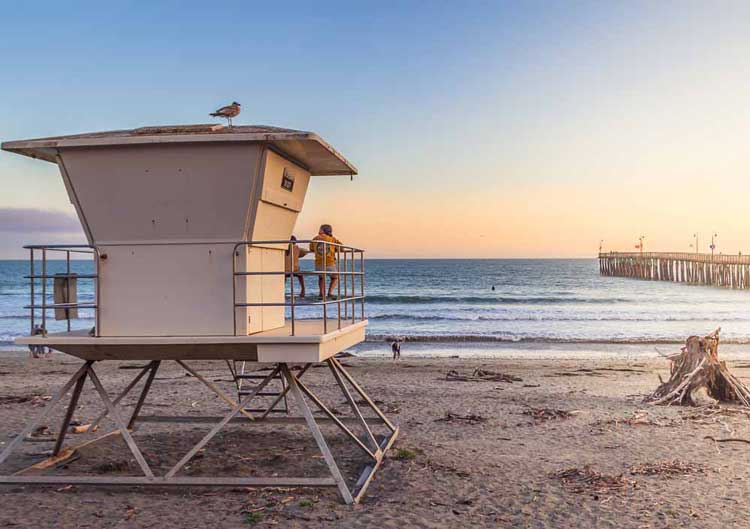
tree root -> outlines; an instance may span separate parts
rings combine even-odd
[[[720,329],[716,329],[714,332],[704,337],[692,336],[687,339],[686,344],[678,354],[667,356],[670,361],[670,377],[668,381],[661,383],[655,392],[646,398],[645,402],[658,405],[696,405],[696,398],[704,391],[708,397],[720,402],[733,402],[750,408],[750,390],[728,370],[725,362],[718,360],[719,335]]]

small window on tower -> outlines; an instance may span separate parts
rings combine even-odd
[[[281,183],[281,187],[286,190],[292,192],[294,184],[294,179],[293,175],[289,173],[285,167]]]

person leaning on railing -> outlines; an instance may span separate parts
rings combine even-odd
[[[333,290],[338,281],[336,262],[337,246],[343,243],[333,236],[333,230],[331,225],[327,224],[320,225],[319,233],[310,244],[310,250],[315,254],[315,270],[318,272],[327,272],[331,278],[328,289],[328,298],[334,298]],[[325,281],[324,276],[320,275],[318,279],[319,293],[321,298],[324,297]]]
[[[292,234],[291,239],[292,242],[285,252],[285,277],[290,277],[293,282],[293,277],[297,277],[300,285],[300,292],[299,297],[304,298],[306,293],[305,290],[304,274],[299,273],[299,259],[303,257],[309,253],[309,251],[299,247],[296,243],[296,237]]]

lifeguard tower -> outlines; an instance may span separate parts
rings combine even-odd
[[[1,464],[72,389],[67,409],[54,444],[53,460],[66,456],[64,441],[86,380],[90,380],[107,410],[92,423],[92,431],[108,414],[136,460],[143,476],[72,476],[38,472],[39,466],[0,477],[0,483],[108,485],[336,486],[346,503],[358,502],[399,431],[333,355],[365,339],[364,254],[358,247],[331,244],[337,257],[336,272],[300,272],[308,276],[337,274],[340,279],[336,297],[302,301],[295,293],[294,281],[285,282],[285,261],[294,244],[290,238],[312,176],[357,174],[356,168],[315,133],[264,126],[225,126],[211,124],[144,128],[2,143],[2,149],[57,164],[88,241],[87,246],[46,245],[28,246],[31,333],[16,343],[53,348],[85,361],[36,419],[0,453]],[[223,477],[182,477],[177,474],[228,423],[306,424],[325,460],[331,476],[290,478],[247,476]],[[163,475],[156,475],[137,443],[136,426],[166,418],[140,414],[160,366],[163,361],[175,361],[229,405],[229,412],[188,452]],[[364,470],[351,486],[340,470],[319,427],[321,421],[332,423],[365,454]],[[316,363],[325,363],[353,413],[348,418],[336,414],[300,379]],[[107,393],[94,367],[106,360],[148,361],[135,378],[114,398]],[[188,363],[195,360],[217,360],[226,363],[236,384],[236,399]],[[92,274],[72,273],[71,257],[86,252],[93,261]],[[145,378],[134,408],[126,414],[122,400]],[[94,300],[78,301],[76,295],[84,281],[90,281]],[[245,372],[246,361],[271,364],[263,375]],[[80,310],[93,311],[93,323],[81,328],[74,319]],[[49,262],[57,256],[66,260],[65,273],[49,273]],[[65,332],[48,332],[48,318],[67,320]],[[301,416],[291,416],[286,397],[291,396]],[[196,422],[195,416],[171,417],[170,422]],[[321,412],[314,415],[308,401]]]

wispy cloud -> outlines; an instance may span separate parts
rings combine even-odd
[[[44,210],[33,208],[0,208],[0,232],[27,233],[77,233],[81,231],[81,225],[76,217],[65,212]]]

